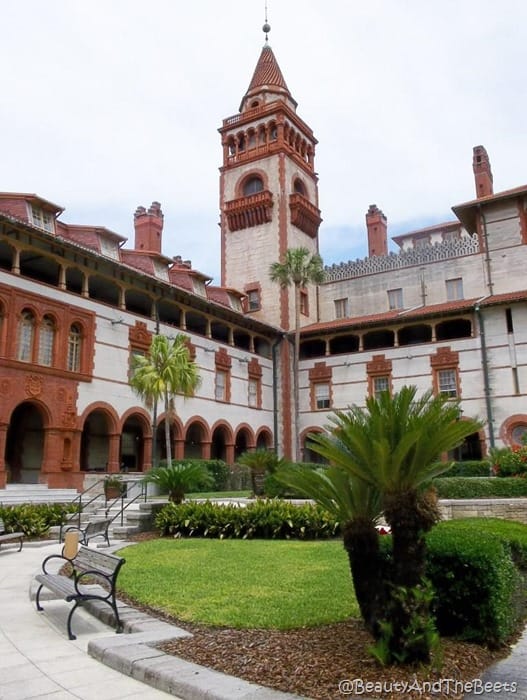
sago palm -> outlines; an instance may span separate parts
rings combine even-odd
[[[148,354],[144,356],[138,354],[134,358],[130,383],[131,387],[145,402],[148,407],[157,406],[159,401],[163,401],[165,413],[165,436],[167,464],[172,462],[172,454],[170,436],[170,424],[174,414],[174,395],[180,395],[187,397],[192,396],[201,383],[198,367],[190,357],[187,344],[188,338],[180,333],[175,338],[170,339],[162,335],[157,335],[153,337]]]
[[[299,460],[298,416],[299,410],[299,361],[300,339],[300,299],[301,289],[310,284],[320,284],[324,279],[323,260],[317,253],[313,254],[305,247],[287,249],[283,262],[275,262],[270,265],[269,274],[271,281],[279,283],[282,289],[294,285],[295,332],[294,340],[293,380],[294,386],[294,410],[296,438],[295,444],[294,459]]]
[[[368,398],[365,407],[351,406],[347,412],[338,412],[330,418],[332,425],[329,435],[314,434],[311,448],[345,471],[352,477],[378,490],[382,497],[383,511],[392,531],[393,553],[393,566],[391,581],[393,591],[410,591],[421,585],[425,570],[425,534],[438,520],[439,514],[434,493],[426,488],[434,477],[448,470],[451,464],[440,460],[441,456],[462,443],[465,438],[481,429],[481,422],[471,419],[459,421],[459,405],[442,395],[434,396],[430,391],[418,398],[416,387],[403,387],[399,393],[393,396],[384,391],[379,398]],[[404,632],[413,614],[411,603],[393,595],[389,622],[393,631],[391,643],[393,655],[419,661],[427,660],[429,653],[425,646],[413,649]],[[422,597],[419,612],[426,625],[427,610],[423,612]]]
[[[153,483],[157,485],[162,494],[167,493],[170,501],[178,504],[183,501],[186,493],[202,487],[208,487],[213,485],[214,479],[204,464],[171,462],[173,463],[152,469],[142,480],[146,483]]]

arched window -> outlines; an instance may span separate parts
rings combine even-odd
[[[263,191],[264,188],[262,179],[258,176],[252,176],[246,180],[243,186],[243,195],[248,196]]]
[[[296,178],[294,182],[294,192],[306,196],[306,189],[304,183],[298,178]]]
[[[77,324],[73,324],[70,328],[68,339],[68,345],[67,368],[70,371],[79,371],[81,367],[82,332],[81,327]]]
[[[19,322],[18,331],[18,340],[17,359],[21,361],[30,362],[33,356],[33,349],[35,329],[35,320],[33,315],[29,310],[23,311]]]
[[[45,315],[40,326],[38,343],[39,347],[38,354],[38,363],[44,365],[51,366],[53,362],[53,354],[55,334],[55,325],[53,319]]]

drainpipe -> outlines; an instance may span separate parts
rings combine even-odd
[[[480,216],[482,224],[485,249],[485,260],[487,276],[487,281],[489,293],[491,296],[493,293],[493,286],[492,277],[491,260],[489,252],[488,241],[488,237],[487,224],[486,220],[481,204],[478,204],[478,209]]]
[[[272,346],[273,378],[273,421],[274,443],[274,450],[276,455],[278,455],[278,380],[277,357],[277,349],[280,344],[285,338],[285,334],[281,334],[273,344]]]
[[[489,443],[491,448],[495,447],[494,429],[489,376],[488,356],[487,351],[486,342],[484,321],[479,304],[476,304],[474,308],[478,320],[481,342],[481,356],[483,372],[485,401],[489,436]]]

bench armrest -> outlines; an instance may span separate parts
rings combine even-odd
[[[49,574],[52,572],[47,571],[47,566],[50,561],[54,559],[61,559],[64,563],[69,563],[71,564],[73,560],[69,559],[61,554],[52,554],[45,558],[42,564],[42,572],[45,574]]]

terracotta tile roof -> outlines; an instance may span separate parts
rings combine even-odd
[[[251,93],[265,86],[271,86],[275,88],[279,88],[289,94],[289,90],[273,52],[270,46],[264,45],[250,84],[247,93]]]
[[[331,331],[336,331],[360,327],[391,323],[396,321],[403,322],[410,322],[426,317],[458,313],[473,309],[477,304],[481,307],[523,301],[527,301],[527,290],[519,290],[501,294],[469,299],[450,301],[439,304],[424,306],[412,309],[390,311],[383,313],[340,319],[304,326],[301,330],[303,335]]]

